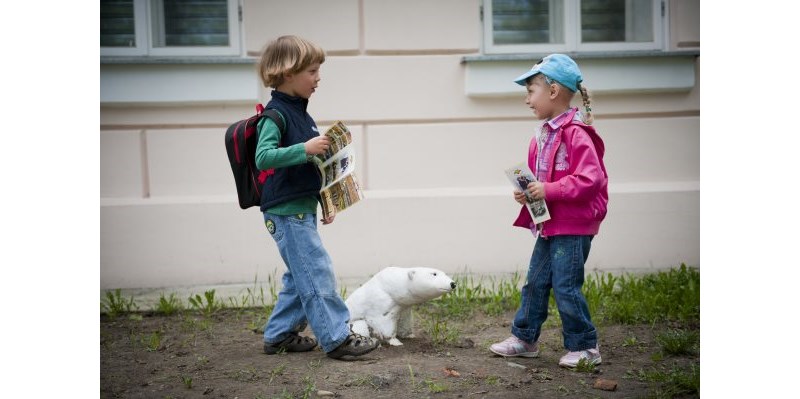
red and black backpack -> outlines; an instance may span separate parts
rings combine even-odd
[[[282,119],[275,109],[266,109],[259,103],[256,107],[257,113],[252,117],[237,122],[229,126],[225,135],[225,146],[234,177],[238,196],[239,206],[243,209],[260,205],[262,188],[268,177],[274,174],[274,169],[260,171],[255,164],[255,154],[258,141],[258,131],[257,126],[260,120],[264,117],[271,119],[278,127],[282,135],[285,130],[285,126]]]

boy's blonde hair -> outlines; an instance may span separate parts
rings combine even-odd
[[[284,82],[284,74],[290,73],[293,74],[301,72],[314,63],[324,63],[325,59],[325,54],[321,47],[305,39],[291,35],[286,36],[282,36],[271,42],[266,46],[262,53],[258,67],[260,77],[264,86],[269,87],[276,88]]]
[[[581,118],[584,123],[590,126],[593,122],[593,116],[591,110],[591,99],[588,93],[588,90],[582,82],[578,82],[577,87],[581,95],[584,108],[585,111],[581,113]],[[557,84],[563,88],[568,93],[570,98],[571,98],[576,94],[563,85],[541,73],[540,73],[527,79],[525,84],[532,84],[534,80],[539,80],[546,85]]]

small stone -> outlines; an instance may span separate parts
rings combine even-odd
[[[617,387],[617,382],[618,381],[599,378],[595,380],[595,382],[592,388],[608,391],[615,391]]]
[[[323,390],[318,390],[317,392],[317,396],[320,397],[333,397],[336,395],[332,392]]]

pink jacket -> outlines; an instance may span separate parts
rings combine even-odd
[[[608,194],[608,177],[603,160],[605,150],[603,142],[593,127],[573,119],[578,109],[574,108],[555,136],[549,163],[548,177],[544,183],[545,197],[551,219],[543,223],[541,235],[545,236],[562,235],[596,235],[607,212]],[[524,205],[513,225],[527,229],[532,227],[532,218]],[[537,150],[537,141],[535,135],[530,144],[528,164],[532,171],[536,171]]]

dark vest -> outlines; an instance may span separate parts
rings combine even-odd
[[[260,209],[263,213],[268,209],[282,203],[299,198],[311,196],[319,197],[319,191],[321,187],[321,180],[316,167],[312,162],[283,168],[276,168],[273,175],[266,180],[262,192]],[[281,137],[279,147],[288,147],[300,143],[304,143],[310,139],[319,135],[316,125],[310,115],[306,112],[308,100],[300,97],[294,97],[278,91],[272,90],[272,98],[265,108],[278,110],[285,120],[286,128]]]

